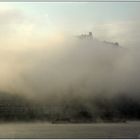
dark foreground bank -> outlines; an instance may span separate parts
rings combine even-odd
[[[97,96],[93,98],[85,98],[73,96],[68,98],[64,97],[61,99],[55,99],[55,102],[52,98],[50,103],[48,98],[41,101],[37,100],[34,100],[26,98],[25,97],[18,94],[9,94],[4,92],[0,92],[0,120],[1,122],[18,121],[46,121],[54,123],[64,122],[67,123],[82,123],[103,122],[126,122],[126,120],[140,120],[140,99],[131,97],[127,95],[123,94],[118,94],[115,96],[109,98],[107,97],[103,97]]]

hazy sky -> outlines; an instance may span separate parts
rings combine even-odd
[[[0,25],[1,34],[0,36],[7,35],[9,38],[10,33],[15,36],[15,35],[27,38],[28,41],[34,34],[34,37],[43,39],[43,38],[48,36],[52,36],[58,39],[65,34],[70,34],[75,35],[92,31],[95,37],[101,40],[105,40],[116,41],[120,42],[120,44],[130,46],[139,45],[140,27],[139,29],[140,24],[139,15],[140,3],[138,2],[79,2],[25,2],[4,2],[0,2],[0,20],[2,21]]]

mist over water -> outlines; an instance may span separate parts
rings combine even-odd
[[[2,78],[0,84],[1,90],[14,90],[11,92],[17,92],[20,94],[24,94],[28,96],[33,96],[39,98],[43,98],[53,94],[58,96],[62,96],[67,94],[69,96],[71,90],[72,94],[80,96],[93,96],[97,94],[103,94],[106,96],[111,96],[115,94],[121,93],[125,93],[133,95],[139,96],[140,87],[139,86],[140,79],[139,72],[140,67],[139,56],[139,49],[134,48],[125,48],[121,46],[117,46],[100,41],[96,39],[92,40],[80,40],[76,38],[64,38],[61,42],[55,43],[47,42],[37,47],[33,45],[27,47],[23,50],[15,50],[9,49],[1,51],[1,68],[0,75]]]
[[[36,118],[39,119],[56,120],[67,119],[70,121],[85,121],[103,119],[112,120],[112,118],[130,119],[131,118],[136,119],[140,118],[139,112],[140,108],[139,100],[140,98],[140,89],[139,85],[140,79],[139,72],[140,68],[139,55],[139,48],[128,48],[99,40],[94,38],[93,40],[83,40],[73,37],[65,37],[56,42],[52,41],[40,42],[40,44],[35,42],[30,42],[26,47],[20,46],[22,49],[17,49],[18,46],[11,46],[8,48],[2,49],[0,57],[1,63],[1,69],[0,73],[1,79],[0,83],[1,95],[1,104],[9,110],[8,112],[11,119],[15,118],[24,120]],[[17,105],[24,110],[23,114],[17,110]],[[4,112],[2,112],[3,118],[8,120],[8,118]],[[10,107],[6,105],[10,103]],[[13,115],[12,112],[16,112]]]
[[[78,3],[72,2],[63,3],[51,2],[39,2],[35,3],[17,2],[2,2],[0,5],[0,92],[0,138],[78,138],[138,138],[140,127],[140,71],[140,42],[139,37],[140,32],[139,27],[140,23],[139,18],[139,12],[140,6],[137,2],[132,3],[128,2],[123,3],[121,2],[98,3],[82,2]]]

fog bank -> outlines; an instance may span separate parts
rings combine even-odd
[[[118,46],[100,41],[98,39],[88,40],[81,40],[74,37],[64,37],[57,41],[40,41],[40,46],[38,42],[31,42],[27,45],[21,49],[24,45],[16,46],[17,50],[11,43],[10,49],[1,49],[4,47],[1,47],[0,63],[1,67],[0,76],[1,76],[0,87],[2,91],[15,92],[19,94],[24,94],[30,97],[44,99],[51,95],[57,97],[57,96],[70,95],[72,94],[78,96],[88,97],[103,94],[107,96],[111,96],[120,93],[124,93],[139,96],[140,89],[139,84],[140,80],[139,69],[140,71],[139,52],[139,48],[127,48],[122,46]]]

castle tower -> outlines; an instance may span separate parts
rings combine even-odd
[[[89,36],[88,34],[90,40],[94,39],[93,38],[92,32],[89,32]]]

